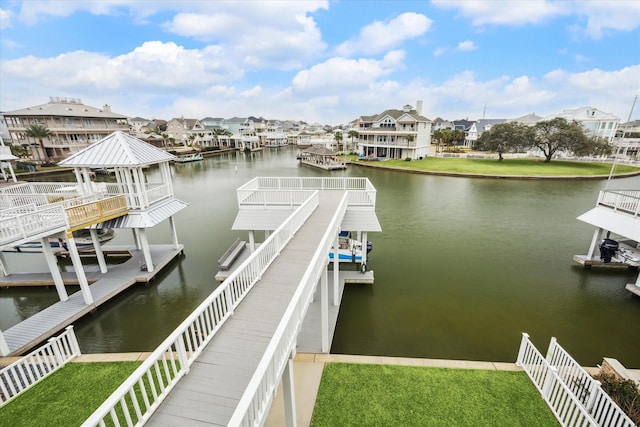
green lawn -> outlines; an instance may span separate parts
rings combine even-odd
[[[4,406],[0,408],[0,426],[7,426],[16,427],[63,426],[67,427],[80,426],[140,364],[139,362],[106,362],[102,363],[69,363]]]
[[[385,167],[430,172],[449,173],[524,176],[534,177],[553,176],[602,176],[607,177],[611,169],[611,163],[566,161],[552,160],[549,164],[539,159],[506,159],[502,161],[485,159],[470,159],[428,157],[421,160],[408,161],[399,159],[391,159],[383,161],[372,161],[352,160],[352,163],[378,167]],[[615,174],[632,173],[640,173],[640,168],[627,165],[616,165]]]
[[[558,426],[556,419],[524,372],[431,368],[388,365],[329,363],[324,369],[312,421],[312,427],[355,426],[512,426]]]

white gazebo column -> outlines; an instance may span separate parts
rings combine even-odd
[[[338,307],[339,303],[339,233],[336,233],[334,244],[333,270],[333,305]]]
[[[96,229],[90,229],[90,233],[95,252],[99,265],[101,273],[107,273],[108,269],[107,268],[106,259],[105,261],[104,253],[99,242],[98,233]]]
[[[145,228],[138,228],[138,235],[139,235],[143,253],[146,265],[147,271],[150,272],[154,270],[153,262],[151,257],[150,248],[147,237]]]
[[[254,230],[249,230],[249,248],[251,253],[253,253],[255,250],[255,234]]]
[[[587,260],[591,260],[595,251],[596,245],[597,247],[597,242],[600,240],[603,229],[601,228],[597,228],[594,233],[587,255]]]
[[[361,241],[360,239],[362,250],[362,265],[366,266],[368,254],[367,249],[367,240],[368,236],[366,231],[364,231],[363,233],[362,231]]]
[[[285,423],[286,427],[297,427],[295,395],[294,376],[292,355],[288,360],[283,373],[282,382],[283,392]]]
[[[0,329],[0,356],[4,357],[9,355],[10,351],[5,339],[4,338],[2,331]]]
[[[137,250],[139,250],[141,249],[141,245],[138,229],[134,228],[132,228],[132,231],[134,243]]]
[[[94,301],[90,291],[89,286],[81,261],[77,248],[75,241],[72,237],[67,237],[68,245],[68,249],[71,255],[72,263],[78,279],[83,296],[85,304],[88,305],[93,304]]]
[[[42,247],[43,253],[47,262],[50,271],[57,291],[59,296],[60,301],[68,301],[68,296],[67,292],[57,264],[57,261],[50,244],[48,238],[41,238],[40,240]]]
[[[169,219],[169,223],[171,231],[171,235],[173,243],[174,249],[178,249],[179,248],[179,244],[177,234],[174,217],[170,215]]]
[[[321,353],[329,353],[329,315],[328,311],[329,307],[328,296],[328,268],[325,267],[320,279],[320,292],[321,314]]]

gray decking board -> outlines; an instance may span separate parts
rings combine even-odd
[[[98,273],[98,279],[89,286],[94,300],[92,304],[86,305],[81,291],[79,290],[69,296],[67,301],[59,301],[8,329],[2,332],[10,350],[9,356],[22,354],[58,332],[79,318],[89,313],[108,300],[138,282],[142,274],[144,282],[148,282],[165,266],[182,252],[182,245],[177,250],[171,245],[151,245],[151,255],[155,265],[154,272],[140,272],[140,263],[144,259],[142,251],[132,251],[131,259],[121,264],[109,266],[109,271],[104,274]],[[15,272],[13,280],[17,279],[21,274]],[[3,283],[0,279],[0,287]]]
[[[152,426],[215,425],[226,425],[253,375],[285,311],[325,232],[342,196],[343,191],[322,191],[320,195],[320,204],[275,260],[236,310],[233,316],[228,319],[191,367],[189,374],[182,378],[156,411],[147,424]],[[194,401],[194,392],[198,394],[198,399]]]

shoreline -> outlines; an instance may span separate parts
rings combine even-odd
[[[556,176],[537,176],[521,175],[500,175],[438,171],[421,170],[409,168],[395,167],[386,166],[379,164],[372,164],[376,162],[365,162],[355,161],[347,164],[362,167],[375,168],[384,170],[411,173],[425,175],[471,178],[494,179],[527,180],[605,180],[609,178],[609,175],[578,175]],[[624,178],[640,176],[640,167],[638,171],[612,175],[612,179]]]

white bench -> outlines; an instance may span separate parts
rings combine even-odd
[[[222,256],[218,261],[219,268],[223,271],[228,270],[233,263],[242,252],[246,246],[246,242],[239,239],[237,239],[232,245]]]

